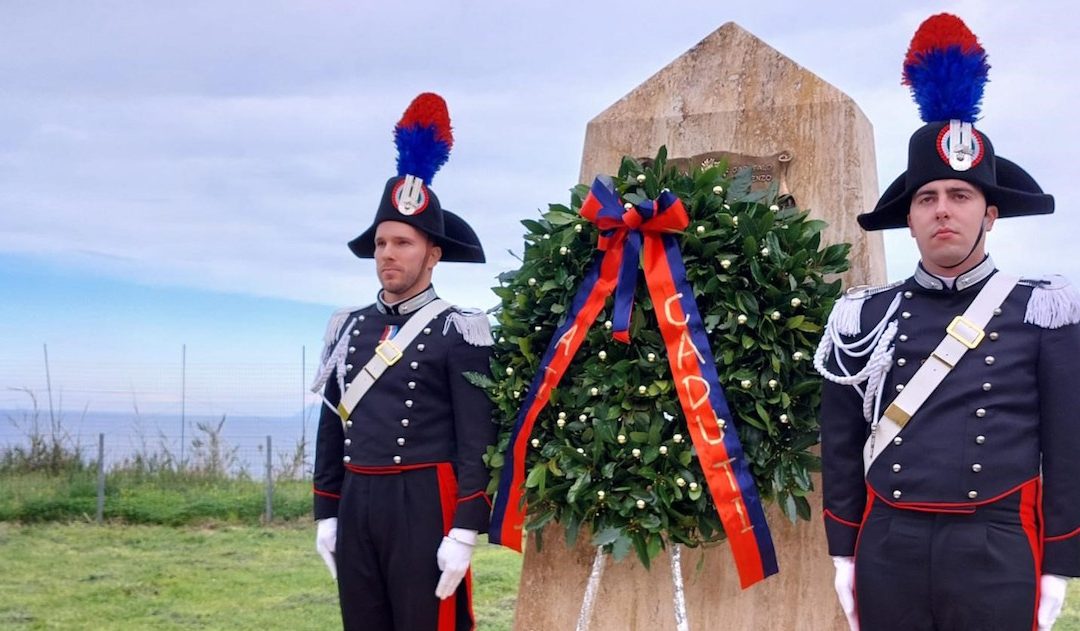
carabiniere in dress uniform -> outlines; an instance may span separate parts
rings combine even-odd
[[[973,126],[986,76],[986,56],[974,35],[955,16],[940,14],[925,21],[913,39],[903,71],[927,123],[910,137],[907,171],[888,187],[873,211],[858,217],[863,229],[909,228],[921,255],[913,277],[886,286],[850,289],[836,304],[815,357],[815,366],[824,377],[821,413],[824,515],[829,549],[837,569],[835,586],[851,627],[871,631],[994,630],[1049,629],[1061,609],[1067,578],[1080,575],[1080,392],[1080,293],[1062,277],[1017,278],[999,270],[985,251],[987,235],[999,217],[1053,213],[1054,202],[1021,167],[997,155],[987,135]]]
[[[398,174],[387,182],[372,226],[348,245],[358,258],[374,258],[382,291],[372,306],[337,310],[327,327],[321,368],[313,387],[324,399],[319,422],[314,473],[314,516],[318,520],[316,546],[336,578],[343,623],[345,630],[386,631],[466,630],[474,628],[469,567],[478,534],[487,531],[491,503],[486,491],[490,477],[482,458],[496,437],[488,395],[467,380],[467,373],[489,374],[492,336],[486,313],[458,308],[438,298],[431,284],[432,269],[441,261],[481,263],[486,259],[477,236],[464,220],[443,208],[429,185],[435,171],[447,158],[452,140],[445,102],[429,92],[414,99],[394,132],[399,151]]]

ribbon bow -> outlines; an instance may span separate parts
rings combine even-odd
[[[601,232],[598,242],[598,250],[610,253],[621,260],[616,284],[613,311],[613,338],[629,345],[629,328],[638,268],[643,241],[643,233],[656,237],[664,233],[681,233],[689,224],[689,218],[681,199],[665,189],[656,200],[646,200],[636,205],[628,203],[624,206],[619,199],[610,178],[598,177],[580,210],[580,214],[598,227]]]
[[[710,492],[731,546],[743,588],[778,572],[775,551],[762,506],[734,427],[729,425],[732,416],[718,381],[715,362],[685,271],[676,235],[690,224],[683,202],[666,190],[657,200],[622,206],[609,178],[597,178],[579,212],[600,229],[598,252],[574,298],[565,320],[557,329],[543,357],[514,426],[504,460],[504,467],[491,519],[490,540],[521,551],[525,507],[523,499],[525,453],[533,426],[611,293],[615,292],[613,323],[615,339],[629,344],[629,326],[638,265],[642,264],[682,409]]]

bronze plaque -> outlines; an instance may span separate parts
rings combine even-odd
[[[778,186],[779,193],[783,198],[792,196],[786,181],[788,167],[794,158],[793,151],[782,151],[769,156],[752,156],[724,151],[713,151],[685,158],[668,158],[668,165],[673,166],[682,171],[689,171],[692,166],[708,168],[722,164],[726,164],[725,178],[733,178],[741,171],[748,169],[752,170],[751,183],[751,191],[759,191],[767,189],[775,182]],[[643,164],[650,165],[653,159],[645,158],[640,160]]]

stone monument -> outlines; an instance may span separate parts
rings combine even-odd
[[[756,181],[780,181],[781,191],[793,194],[799,206],[829,223],[824,241],[852,243],[850,271],[843,276],[844,286],[882,282],[886,279],[881,234],[866,235],[857,226],[855,215],[871,208],[878,196],[872,127],[857,105],[847,96],[735,24],[728,22],[592,120],[587,128],[579,181],[589,184],[596,174],[616,172],[622,155],[651,156],[664,144],[670,157],[698,160],[723,159],[733,168],[753,168]],[[663,552],[647,571],[632,554],[621,562],[605,561],[589,615],[583,616],[580,608],[596,552],[583,532],[575,549],[566,549],[561,529],[555,524],[545,529],[543,550],[528,542],[513,627],[518,631],[609,630],[676,630],[677,596],[684,596],[688,619],[681,628],[696,630],[827,630],[847,628],[832,587],[833,568],[826,549],[819,494],[808,498],[815,511],[811,521],[792,524],[773,506],[767,512],[779,559],[780,573],[743,591],[726,544],[682,551],[682,594],[674,588],[671,565]]]

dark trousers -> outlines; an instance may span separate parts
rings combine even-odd
[[[343,484],[339,513],[336,555],[340,604],[345,631],[466,631],[473,628],[470,575],[466,575],[454,596],[442,602],[434,594],[440,574],[437,564],[436,552],[449,525],[447,518],[456,502],[452,474],[448,465],[441,470],[434,467],[404,470],[390,470],[377,474],[348,473]]]
[[[1031,484],[1006,497],[966,513],[925,512],[891,507],[875,497],[862,526],[856,551],[856,604],[862,631],[1029,631],[1035,627],[1040,551],[1036,484]]]

